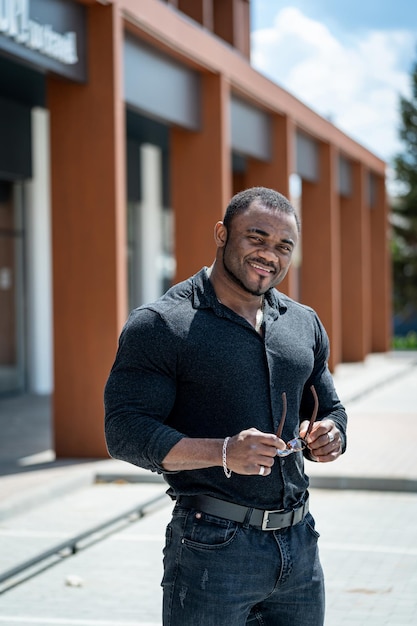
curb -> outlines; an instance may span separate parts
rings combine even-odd
[[[318,489],[339,490],[355,490],[392,492],[413,493],[417,493],[417,479],[396,478],[374,477],[333,476],[313,477],[310,476],[310,487]]]

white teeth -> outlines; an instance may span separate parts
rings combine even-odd
[[[267,271],[271,273],[272,271],[271,269],[267,268],[264,267],[253,263],[251,263],[252,267],[259,269],[263,271]]]

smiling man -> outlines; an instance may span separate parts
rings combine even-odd
[[[326,463],[336,460],[346,447],[346,413],[338,398],[327,365],[329,347],[327,335],[315,312],[275,290],[287,273],[300,231],[295,210],[285,197],[271,189],[255,187],[233,196],[222,221],[215,225],[216,258],[212,266],[170,289],[163,297],[132,312],[121,335],[117,355],[105,389],[107,447],[112,456],[163,474],[175,505],[165,537],[163,591],[163,626],[282,626],[322,626],[324,619],[324,581],[317,548],[318,535],[309,508],[308,480],[303,459]]]

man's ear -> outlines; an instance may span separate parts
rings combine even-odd
[[[214,237],[216,245],[216,246],[220,248],[225,246],[227,239],[227,230],[223,223],[224,222],[218,221],[220,222],[217,222],[214,228]]]

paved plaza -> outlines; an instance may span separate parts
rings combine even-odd
[[[0,584],[0,626],[161,626],[161,602],[162,552],[166,524],[170,516],[171,504],[165,493],[166,486],[160,478],[115,461],[57,463],[48,461],[48,450],[43,450],[38,433],[35,465],[15,464],[10,457],[0,468],[0,573],[111,518],[150,502],[142,519],[132,514],[114,526],[79,544],[76,552],[64,551],[25,573],[28,579]],[[337,387],[349,413],[349,450],[337,463],[319,466],[307,462],[308,472],[312,475],[311,509],[321,536],[319,542],[326,579],[327,599],[326,626],[403,626],[417,623],[417,462],[415,452],[417,413],[417,355],[371,358],[365,365],[343,366],[336,374]],[[25,463],[30,462],[30,448],[25,447]],[[4,403],[0,403],[1,421],[4,417]],[[21,453],[17,441],[14,450]]]

